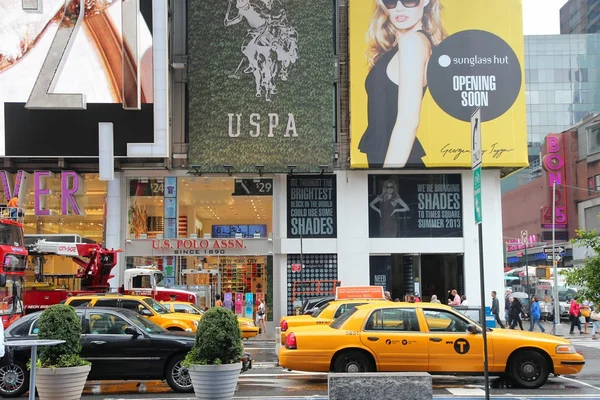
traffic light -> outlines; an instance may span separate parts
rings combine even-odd
[[[547,267],[536,267],[536,277],[539,278],[549,278],[550,276],[550,269]]]

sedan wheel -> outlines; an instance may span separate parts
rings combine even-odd
[[[176,392],[187,393],[193,392],[193,388],[191,378],[188,369],[180,363],[184,360],[184,356],[177,356],[168,364],[166,371],[166,378],[167,382],[171,388]]]
[[[359,352],[352,351],[345,352],[338,356],[335,363],[335,372],[354,373],[368,372],[372,371],[371,364],[369,360],[366,356]]]
[[[0,397],[19,397],[27,391],[28,387],[29,376],[25,364],[19,360],[13,360],[15,361],[11,364],[0,365]]]
[[[542,355],[535,351],[521,351],[511,358],[509,369],[510,376],[515,383],[524,388],[531,389],[536,389],[545,384],[549,376],[549,369],[547,361]]]

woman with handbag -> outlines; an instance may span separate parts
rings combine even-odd
[[[582,302],[581,308],[580,313],[581,311],[581,316],[580,321],[584,326],[584,334],[588,334],[588,325],[590,321],[591,309],[590,304],[587,300]]]
[[[590,318],[592,322],[592,338],[593,340],[597,340],[596,333],[600,328],[600,306],[596,306],[592,312],[591,313]]]

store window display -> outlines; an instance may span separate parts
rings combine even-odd
[[[132,239],[155,238],[163,234],[164,228],[164,178],[153,179],[145,178],[137,178],[128,180],[128,188],[129,192],[128,201],[128,238]]]
[[[105,219],[105,207],[107,188],[107,182],[98,180],[98,174],[78,174],[71,171],[66,171],[62,173],[45,173],[35,177],[36,185],[33,177],[26,182],[25,196],[21,196],[20,203],[25,210],[25,217],[24,234],[59,234],[79,235],[85,240],[99,243],[103,242]]]

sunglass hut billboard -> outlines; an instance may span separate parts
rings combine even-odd
[[[471,167],[470,142],[470,117],[477,108],[481,108],[484,167],[520,167],[528,165],[527,154],[524,68],[524,46],[522,28],[522,0],[350,0],[349,10],[350,42],[351,165],[355,168],[402,168]]]

